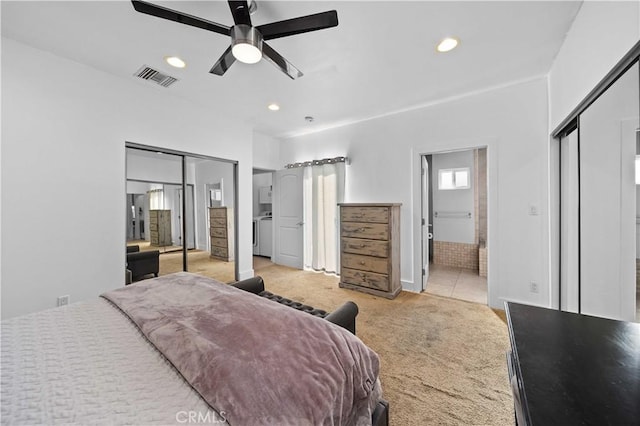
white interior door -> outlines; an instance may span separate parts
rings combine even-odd
[[[429,242],[432,237],[430,230],[429,217],[429,182],[430,170],[428,164],[427,157],[423,155],[421,158],[422,178],[421,186],[422,188],[421,194],[422,202],[422,224],[421,228],[422,244],[422,259],[423,271],[422,290],[426,290],[429,273]]]
[[[194,193],[194,189],[193,185],[187,185],[186,208],[187,232],[186,244],[188,249],[195,249],[195,216]]]
[[[176,234],[178,237],[179,245],[186,245],[188,249],[195,249],[195,219],[193,190],[193,186],[189,185],[187,187],[187,193],[185,209],[186,209],[186,217],[187,235],[185,240],[183,242],[182,230],[183,232],[182,202],[183,204],[183,192],[181,188],[177,189],[176,206],[174,211],[178,214],[174,216],[174,225]]]
[[[274,263],[280,264],[299,269],[303,269],[303,233],[304,227],[303,212],[303,167],[276,171],[273,186],[273,201],[272,205],[275,231],[274,238],[274,244],[275,252],[273,258]]]

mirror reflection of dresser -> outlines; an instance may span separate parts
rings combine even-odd
[[[158,246],[160,247],[172,245],[171,226],[171,210],[150,210],[149,213],[150,241],[150,246]]]
[[[233,208],[227,207],[213,207],[209,208],[210,222],[210,256],[225,261],[234,261],[233,230]]]

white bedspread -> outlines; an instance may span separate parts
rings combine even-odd
[[[0,392],[1,420],[3,425],[68,424],[88,425],[92,424],[131,425],[171,424],[208,424],[227,425],[210,408],[173,367],[146,339],[132,322],[120,311],[102,298],[3,321],[1,328],[1,373]]]

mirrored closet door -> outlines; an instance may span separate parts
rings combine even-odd
[[[640,320],[637,309],[639,292],[637,266],[640,253],[638,249],[638,191],[640,179],[636,179],[639,154],[640,102],[640,68],[637,54],[619,74],[609,80],[603,90],[580,111],[557,136],[559,141],[559,309],[567,311],[629,321]]]
[[[197,155],[164,151],[160,149],[132,144],[127,144],[126,152],[127,164],[126,178],[127,262],[133,272],[130,280],[134,281],[181,271],[187,271],[211,277],[223,282],[234,282],[237,276],[235,240],[236,168],[236,163],[230,161]]]
[[[579,126],[580,148],[580,220],[581,226],[580,245],[581,267],[581,313],[591,315],[631,320],[635,320],[636,278],[635,252],[636,204],[635,165],[636,149],[636,130],[639,126],[639,71],[637,63],[627,71],[580,116]]]

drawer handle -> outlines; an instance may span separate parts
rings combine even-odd
[[[359,228],[355,231],[358,232],[365,232],[366,230],[366,228],[362,227],[360,228]]]
[[[365,265],[365,263],[367,262],[363,261],[358,262],[361,264],[359,265]]]
[[[360,246],[360,248],[364,248],[367,246],[363,243],[361,243]]]

